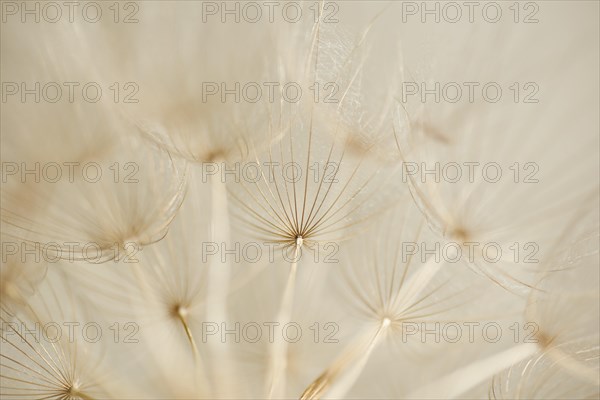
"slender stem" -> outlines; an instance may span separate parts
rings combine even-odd
[[[218,323],[225,321],[226,315],[226,306],[227,296],[229,292],[230,278],[230,265],[226,258],[212,257],[209,271],[207,301],[207,316],[208,320]],[[225,183],[219,180],[219,178],[214,177],[211,181],[211,236],[214,243],[228,245],[229,243],[229,219],[227,201],[227,193]]]
[[[209,267],[206,319],[220,325],[227,322],[227,300],[230,289],[231,268],[227,258],[212,257]],[[221,180],[219,175],[214,175],[210,181],[211,189],[211,237],[213,242],[221,246],[228,246],[230,238],[228,204],[226,183]],[[235,378],[227,343],[216,342],[211,347],[211,352],[219,362],[214,366],[213,373],[216,382]],[[230,398],[232,394],[228,392],[230,385],[219,385],[220,392],[214,394],[220,397]]]
[[[288,345],[286,340],[275,340],[271,349],[270,368],[270,372],[268,384],[268,392],[270,398],[281,398],[284,394],[286,384],[285,380],[287,364],[287,355]],[[289,322],[292,314],[297,272],[298,260],[302,244],[302,239],[300,238],[295,246],[293,259],[291,263],[287,282],[284,291],[278,315],[277,322],[282,325]]]
[[[539,348],[534,344],[521,344],[479,361],[470,364],[456,371],[413,392],[406,398],[449,399],[458,398],[472,388],[517,363],[533,355]]]
[[[204,393],[212,393],[212,389],[210,385],[210,382],[207,378],[206,369],[198,348],[187,319],[187,314],[186,310],[182,308],[178,308],[176,311],[176,317],[182,325],[187,337],[193,352],[196,375],[196,383]]]
[[[198,360],[200,359],[199,352],[198,348],[193,337],[191,330],[187,322],[186,313],[181,309],[176,310],[176,317],[181,323],[188,339],[190,343],[195,359]]]
[[[344,398],[346,394],[352,387],[362,372],[373,351],[382,339],[386,330],[392,322],[388,319],[384,318],[379,325],[374,335],[371,331],[364,334],[355,339],[326,370],[305,389],[300,398],[303,400],[311,400],[320,399],[325,393],[330,398]]]

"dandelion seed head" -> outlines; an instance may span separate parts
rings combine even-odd
[[[517,4],[501,11],[503,23],[464,23],[431,23],[429,6],[419,18],[400,3],[336,2],[321,1],[271,5],[219,2],[133,2],[106,4],[101,23],[80,22],[79,12],[43,5],[7,4],[2,33],[3,75],[2,164],[9,176],[2,186],[2,234],[31,247],[56,243],[58,268],[3,261],[0,273],[1,397],[75,400],[169,398],[189,399],[248,398],[410,398],[416,383],[454,390],[487,382],[518,355],[527,361],[496,376],[489,398],[598,398],[598,307],[598,232],[574,246],[572,230],[564,229],[587,205],[580,200],[598,192],[598,3],[588,2],[566,9],[559,4]],[[528,324],[503,327],[501,344],[517,350],[493,366],[483,365],[495,345],[465,337],[465,328],[514,317]],[[105,175],[93,184],[79,174],[71,181],[32,183],[31,163],[41,163],[38,178],[50,163],[98,163]],[[67,100],[64,82],[79,95],[85,81],[103,87],[103,101],[95,104]],[[462,326],[458,342],[433,344],[429,330],[440,323],[444,337],[450,324]],[[63,337],[55,342],[39,341],[29,331],[52,322],[62,327]],[[444,82],[462,82],[479,83],[455,104],[447,99]],[[469,245],[494,242],[505,252],[491,263],[477,249],[472,262]],[[497,103],[478,100],[484,81],[503,86],[503,99]],[[481,167],[491,161],[501,164],[502,181],[488,182]],[[94,334],[87,322],[100,322],[104,341],[81,340],[81,333]],[[436,385],[437,377],[460,370],[465,362],[467,373],[446,385]],[[419,165],[415,175],[399,176],[399,163]],[[444,101],[430,101],[432,84],[443,86]],[[86,242],[100,248],[103,257],[88,261]],[[74,343],[66,337],[66,323],[79,323]],[[44,104],[58,84],[63,96],[56,103]],[[293,84],[303,92],[298,102],[287,101]],[[452,171],[450,163],[459,165],[462,179],[450,183]],[[237,231],[245,229],[255,242],[242,244]],[[261,251],[260,244],[271,244],[284,257]],[[246,89],[259,88],[257,103],[248,100]],[[401,218],[379,218],[396,205]],[[445,243],[439,263],[429,249]],[[420,80],[422,96],[405,97]],[[254,249],[261,253],[255,267],[247,268]],[[522,246],[539,243],[539,257]],[[291,15],[303,21],[265,21]],[[265,84],[278,83],[272,101]],[[126,381],[132,393],[113,392]],[[528,299],[507,292],[516,285]],[[398,29],[398,16],[413,20]],[[340,285],[344,296],[334,296],[333,285]],[[521,24],[536,16],[543,24]],[[442,168],[433,181],[432,164]],[[537,257],[530,265],[514,260]]]

